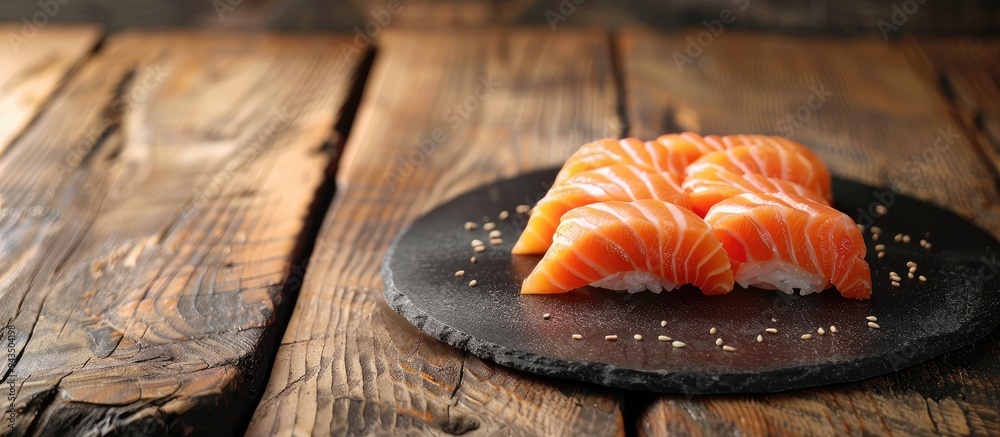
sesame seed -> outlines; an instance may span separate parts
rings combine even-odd
[[[465,273],[465,271],[463,270],[457,270],[454,275],[457,277],[460,277],[464,275]]]
[[[875,234],[878,234],[882,232],[882,230],[880,227],[876,226],[872,226],[870,229],[871,232]]]
[[[908,271],[911,273],[912,273],[916,272],[917,268],[916,266],[911,266]]]
[[[867,324],[870,328],[874,328],[877,329],[881,327],[877,324],[878,323],[873,322],[868,322]]]
[[[826,331],[821,327],[817,329],[817,334],[821,335],[825,335]]]
[[[775,328],[768,328],[764,330],[768,333],[775,334],[779,331]]]
[[[500,238],[494,238],[490,239],[490,244],[493,245],[501,245],[503,244],[503,240]]]
[[[758,335],[756,338],[756,340],[758,343],[763,342],[763,337],[762,335]]]
[[[919,242],[920,246],[922,247],[926,245],[927,243],[928,242],[924,239],[921,239]]]
[[[515,209],[516,212],[522,214],[528,212],[531,208],[530,206],[522,204],[523,205],[518,205]]]
[[[804,340],[807,340],[812,338],[812,335],[810,334],[805,334],[800,337],[800,338]]]
[[[658,338],[659,341],[665,341],[663,342],[670,341],[671,341],[671,338],[665,335],[659,335]]]
[[[914,279],[914,273],[911,272],[907,274],[908,278],[910,279]]]
[[[877,317],[875,316],[868,316],[867,315],[866,320],[871,321],[877,321]]]
[[[472,280],[469,282],[469,286],[472,287],[476,286],[478,284],[477,280]]]
[[[928,243],[924,246],[926,250],[930,250],[932,246],[932,244],[930,243]]]
[[[871,237],[872,241],[876,241],[880,238],[878,237],[881,235],[876,233],[871,235],[873,236]]]
[[[674,348],[682,348],[686,346],[686,344],[682,342],[678,341],[674,341],[673,340],[672,345]]]
[[[921,275],[917,278],[922,282],[926,282],[927,278],[923,275]]]
[[[483,229],[488,231],[493,230],[496,228],[496,224],[493,222],[488,222],[483,225]]]
[[[721,338],[717,338],[715,342],[716,345],[721,346],[723,343],[723,339]]]
[[[838,332],[836,326],[832,325],[829,327],[829,331],[832,333],[834,333]]]
[[[470,262],[474,264],[477,263],[477,258],[474,256],[470,258]]]
[[[731,352],[736,350],[735,348],[727,345],[726,345],[721,348],[725,351]]]
[[[885,256],[885,252],[881,251],[880,250],[877,254],[877,258],[880,259],[884,257]]]
[[[542,315],[543,320],[544,319],[547,320],[551,318],[551,314],[550,313],[546,313]]]
[[[641,341],[643,340],[643,336],[639,334],[636,334],[632,337],[637,341]]]
[[[885,244],[879,244],[874,247],[874,249],[877,251],[881,251],[885,249],[886,248]]]
[[[478,229],[478,225],[474,222],[469,221],[471,222],[466,222],[464,226],[465,230],[469,231],[473,230]]]
[[[899,287],[900,285],[900,283],[896,281],[891,281],[891,285],[895,287]]]
[[[506,220],[509,216],[509,212],[506,210],[504,210],[499,213],[498,218],[500,220]]]
[[[864,225],[860,224],[856,224],[859,230],[863,232],[865,229]]]
[[[911,239],[909,235],[904,235],[902,238],[902,242],[905,243],[909,243]]]
[[[664,320],[660,322],[660,326],[663,327],[665,327],[667,325],[667,321]]]
[[[881,204],[877,205],[876,204],[875,210],[877,214],[881,215],[885,215],[889,212],[887,207]]]
[[[606,335],[605,338],[605,340],[610,341],[615,341],[618,339],[617,335]]]
[[[502,236],[502,232],[499,230],[493,230],[489,233],[489,237],[492,238],[498,238]]]
[[[910,261],[909,260],[906,264],[907,267],[915,267],[918,265],[914,262]]]
[[[709,331],[710,334],[716,334],[718,331],[716,327],[712,327]]]
[[[578,334],[573,334],[572,337],[575,340],[579,340],[583,338],[582,335]]]
[[[480,253],[486,250],[485,246],[476,246],[475,245],[474,250],[476,253]]]
[[[904,234],[900,233],[893,237],[895,242],[900,242],[902,239]]]
[[[483,246],[484,244],[484,242],[478,239],[475,239],[471,241],[471,246],[474,247],[479,246]]]
[[[892,276],[898,276],[897,272],[891,271],[889,273],[890,278]]]

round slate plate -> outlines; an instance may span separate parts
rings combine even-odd
[[[531,204],[545,194],[557,170],[527,174],[475,190],[433,210],[400,234],[387,255],[382,270],[387,303],[411,322],[435,338],[502,365],[539,374],[636,390],[694,393],[746,393],[767,392],[853,381],[898,370],[974,342],[998,324],[1000,245],[985,232],[949,212],[899,195],[840,179],[833,180],[837,208],[863,222],[872,220],[868,215],[879,201],[888,205],[891,213],[872,221],[884,231],[876,243],[866,231],[874,288],[872,300],[843,299],[834,290],[807,296],[789,296],[771,291],[738,288],[724,296],[704,296],[691,286],[659,295],[646,292],[633,295],[588,287],[560,295],[519,295],[520,284],[541,256],[514,256],[509,253],[527,219],[513,212],[516,205]],[[463,224],[469,220],[482,223],[484,215],[497,222],[504,243],[475,255],[469,242],[473,239],[488,241],[486,230],[464,231]],[[915,261],[928,282],[907,279],[906,261]],[[682,349],[657,340],[660,334],[688,344]],[[893,241],[893,236],[902,232],[913,237],[909,245]],[[890,270],[903,276],[901,287],[890,286]],[[885,258],[877,259],[873,246],[878,243],[887,245]],[[876,315],[881,329],[868,328],[866,316]],[[727,353],[714,343],[718,337],[737,351]],[[511,217],[504,221],[495,219],[501,210],[511,210]],[[932,242],[932,251],[925,250],[918,243],[923,237]],[[769,326],[778,329],[777,335],[763,332]],[[467,272],[460,279],[453,274],[461,268]],[[619,336],[617,341],[604,340],[610,333]],[[478,281],[476,288],[467,285],[472,278]],[[828,332],[824,336],[816,333],[821,326]]]

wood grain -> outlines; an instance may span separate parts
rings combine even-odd
[[[379,269],[386,249],[399,230],[422,213],[471,188],[536,168],[558,165],[582,144],[598,137],[618,134],[615,88],[607,35],[602,31],[488,30],[472,33],[422,32],[390,32],[379,44],[378,56],[338,174],[339,192],[326,221],[266,391],[248,430],[249,435],[383,435],[462,434],[475,430],[477,435],[613,435],[623,433],[619,393],[612,390],[551,380],[506,369],[466,355],[423,334],[391,310],[383,301]],[[499,211],[476,211],[478,215],[497,215]]]
[[[100,39],[100,29],[93,26],[52,26],[36,32],[29,38],[21,35],[21,25],[0,25],[0,33],[7,42],[0,45],[0,155],[24,129],[37,114],[69,73],[88,57],[92,49]]]
[[[75,432],[146,434],[205,432],[237,433],[264,379],[283,313],[287,316],[290,273],[312,236],[303,234],[311,205],[333,159],[337,113],[346,98],[358,58],[344,55],[333,37],[277,37],[188,32],[164,33],[125,32],[109,38],[103,48],[74,75],[48,108],[0,160],[0,190],[5,198],[0,226],[0,317],[13,331],[16,360],[0,362],[4,385],[16,388],[16,428],[0,427],[0,432],[59,435]]]
[[[702,54],[681,69],[673,62],[673,52],[685,54],[688,34],[661,35],[637,28],[625,32],[621,40],[628,119],[633,135],[649,138],[664,132],[688,130],[706,133],[742,133],[785,134],[814,148],[840,176],[883,187],[947,207],[1000,236],[1000,224],[995,213],[1000,205],[991,171],[953,111],[934,80],[914,66],[903,47],[878,40],[807,38],[741,34],[727,30],[704,47]],[[897,373],[850,384],[761,396],[654,396],[637,414],[636,426],[642,435],[699,434],[801,435],[996,434],[1000,429],[997,377],[1000,373],[996,332],[991,337],[927,363]],[[934,148],[938,130],[950,128],[960,136],[945,148]],[[830,93],[823,102],[810,97],[816,89]],[[789,113],[796,119],[783,125]]]

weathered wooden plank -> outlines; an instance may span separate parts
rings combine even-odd
[[[420,32],[387,34],[380,43],[377,59],[338,175],[339,191],[316,246],[319,256],[313,258],[266,391],[249,428],[249,435],[330,434],[461,434],[475,429],[486,435],[603,435],[623,433],[622,415],[617,391],[527,375],[482,361],[427,337],[392,311],[383,301],[379,271],[384,252],[398,231],[423,212],[473,187],[535,168],[556,166],[586,141],[618,133],[615,87],[607,35],[602,31],[488,30],[474,33]]]
[[[625,32],[621,40],[629,120],[634,135],[648,138],[667,131],[689,130],[707,133],[757,133],[789,136],[813,147],[838,175],[941,204],[1000,235],[997,217],[998,197],[990,172],[934,82],[914,69],[899,45],[873,40],[806,38],[740,34],[728,31],[688,54],[686,34],[661,35],[638,29]],[[991,338],[924,364],[894,374],[857,383],[771,395],[747,396],[664,396],[653,399],[634,424],[643,435],[691,434],[816,435],[911,434],[994,434],[1000,431],[1000,397],[997,390],[1000,362],[995,358],[1000,350],[995,333]],[[673,53],[691,57],[693,62],[678,68]],[[959,135],[936,143],[942,130]]]
[[[35,116],[52,94],[63,82],[64,78],[88,56],[101,37],[99,28],[92,26],[53,26],[25,37],[20,35],[21,25],[0,25],[0,33],[7,42],[0,45],[0,154],[19,135]]]
[[[62,435],[72,432],[155,434],[213,430],[236,433],[253,405],[252,391],[260,389],[280,328],[290,309],[285,281],[312,236],[304,234],[312,202],[328,171],[334,150],[323,145],[339,141],[332,130],[359,58],[342,54],[339,37],[279,37],[210,33],[125,33],[110,37],[101,50],[75,74],[42,115],[0,160],[0,191],[4,195],[0,247],[0,317],[13,337],[16,359],[0,363],[4,386],[15,389],[15,428],[1,427],[2,432]]]

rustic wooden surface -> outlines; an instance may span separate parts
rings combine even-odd
[[[0,154],[22,131],[63,82],[67,75],[83,61],[100,39],[100,28],[90,26],[52,28],[49,32],[36,33],[32,38],[17,38],[0,45],[0,115]],[[20,31],[16,24],[0,25],[0,34],[5,36]]]
[[[701,57],[711,57],[712,62],[688,64],[679,69],[669,54],[685,51],[685,35],[661,35],[642,30],[628,30],[621,37],[627,112],[632,134],[649,138],[662,132],[684,130],[718,133],[784,134],[811,146],[829,163],[833,173],[876,186],[897,188],[898,192],[943,205],[1000,236],[999,203],[991,168],[980,159],[975,138],[953,114],[946,94],[930,76],[920,72],[904,47],[875,39],[838,39],[726,34],[706,47]],[[996,332],[990,338],[917,367],[857,383],[764,396],[665,396],[648,398],[638,417],[638,428],[644,436],[683,433],[772,435],[947,434],[997,434],[1000,430],[998,383],[1000,348]],[[831,93],[823,103],[816,99],[799,126],[781,124],[782,119],[804,105],[808,108],[812,88]],[[932,145],[940,128],[951,128],[961,137],[943,151]]]
[[[361,57],[344,56],[337,45],[345,39],[325,37],[269,37],[215,34],[130,32],[114,35],[80,69],[33,124],[0,158],[0,191],[4,198],[0,235],[0,317],[14,333],[16,360],[0,362],[5,392],[9,383],[16,387],[16,428],[0,427],[0,433],[62,435],[78,432],[152,434],[237,430],[253,406],[254,394],[266,379],[268,363],[290,305],[290,272],[308,247],[310,207],[326,178],[338,138],[332,128],[351,87],[351,76]]]
[[[387,34],[381,45],[337,179],[340,188],[317,243],[317,249],[278,354],[270,382],[248,431],[249,435],[332,434],[462,434],[475,430],[477,435],[616,435],[623,431],[620,396],[616,391],[532,376],[484,362],[423,335],[388,308],[383,299],[379,268],[386,249],[401,228],[427,210],[476,186],[536,168],[558,165],[582,143],[617,132],[615,87],[607,35],[600,31],[486,31],[461,35],[431,32]],[[448,139],[421,151],[415,142],[435,137]],[[463,103],[471,109],[464,118],[453,110]],[[489,81],[496,82],[492,91],[475,91]]]

